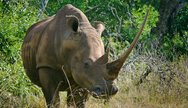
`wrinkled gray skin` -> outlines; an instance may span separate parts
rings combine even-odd
[[[92,92],[93,96],[96,97],[107,99],[111,96],[117,93],[118,89],[113,82],[117,77],[120,69],[131,51],[136,43],[140,34],[138,33],[135,39],[128,50],[119,59],[112,62],[108,62],[108,53],[105,53],[104,47],[103,43],[101,39],[101,35],[105,28],[103,23],[97,22],[95,23],[94,28],[90,23],[85,15],[78,9],[69,4],[58,11],[57,14],[53,16],[39,22],[31,26],[28,30],[22,46],[22,54],[23,64],[26,72],[31,81],[35,84],[42,88],[48,107],[58,107],[60,99],[59,98],[59,91],[67,91],[67,103],[68,107],[76,107],[83,108],[86,101],[88,97],[88,93]]]

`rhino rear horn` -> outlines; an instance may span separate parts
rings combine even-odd
[[[118,75],[120,70],[123,65],[125,61],[128,57],[131,52],[137,43],[140,36],[143,30],[148,17],[150,8],[149,8],[146,14],[143,22],[142,25],[139,30],[130,46],[127,50],[126,52],[125,52],[116,60],[107,64],[108,73],[113,79],[117,78]]]
[[[107,64],[108,62],[109,50],[108,48],[106,52],[106,53],[97,60],[97,63],[100,64]]]
[[[79,20],[76,16],[72,15],[68,15],[66,16],[67,20],[67,26],[72,30],[75,32],[79,31],[78,30],[79,22]]]

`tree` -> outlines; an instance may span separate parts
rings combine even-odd
[[[159,19],[157,23],[156,22],[156,27],[152,28],[151,33],[156,35],[157,39],[158,39],[157,42],[153,43],[155,44],[155,48],[160,49],[160,52],[166,53],[170,59],[173,59],[175,56],[176,55],[188,54],[188,37],[187,33],[188,29],[187,23],[188,19],[188,8],[187,1],[183,0],[160,0],[159,6],[158,9],[159,15]]]
[[[175,21],[176,16],[181,9],[185,7],[187,4],[188,3],[183,0],[160,0],[159,9],[159,19],[157,23],[157,26],[152,29],[152,33],[153,33],[159,36],[159,40],[163,40],[164,36],[168,33],[173,34],[178,32],[173,30],[172,29],[176,22]],[[176,29],[178,29],[177,27]]]

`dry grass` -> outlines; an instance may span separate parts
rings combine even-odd
[[[116,82],[119,87],[119,91],[116,95],[112,97],[108,103],[105,103],[104,100],[98,100],[92,97],[91,96],[89,100],[86,105],[86,108],[187,108],[188,104],[188,57],[181,57],[177,60],[173,62],[166,61],[164,58],[159,58],[151,56],[145,55],[147,56],[142,56],[138,57],[134,60],[131,60],[132,58],[129,60],[135,62],[129,62],[122,70],[121,74]],[[0,89],[0,108],[45,108],[45,101],[41,93],[36,95],[28,93],[26,96],[14,96],[10,93],[4,90]],[[61,108],[66,108],[66,93],[61,92]],[[144,73],[149,72],[149,75]]]

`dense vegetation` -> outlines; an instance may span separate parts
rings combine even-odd
[[[8,108],[11,107],[44,107],[44,99],[42,93],[39,88],[32,84],[25,74],[23,69],[22,62],[20,55],[20,51],[24,36],[28,28],[34,23],[54,14],[67,3],[72,4],[84,12],[91,22],[96,21],[101,21],[105,23],[106,29],[103,34],[103,40],[106,46],[110,48],[111,59],[117,58],[117,55],[120,55],[125,48],[129,46],[138,30],[142,22],[148,7],[151,6],[149,18],[138,44],[126,63],[122,70],[121,77],[118,78],[117,83],[120,88],[120,92],[110,101],[113,103],[103,104],[103,101],[99,100],[91,99],[87,107],[108,107],[112,108],[137,107],[186,107],[188,99],[188,3],[184,0],[153,0],[153,2],[145,0],[48,0],[1,0],[0,3],[0,107]],[[62,107],[65,107],[65,101],[62,102]],[[62,98],[65,98],[65,94],[62,94]]]

